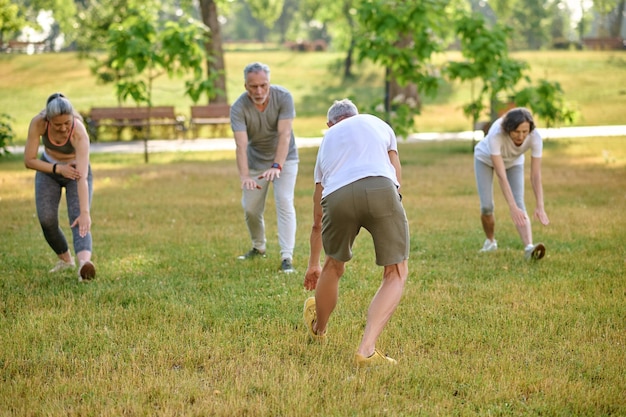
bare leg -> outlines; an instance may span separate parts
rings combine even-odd
[[[325,333],[329,318],[336,306],[338,297],[338,283],[345,270],[345,263],[326,256],[325,262],[322,269],[316,288],[315,296],[316,302],[316,321],[313,326],[316,334],[321,335]]]
[[[356,353],[368,357],[374,353],[376,342],[381,333],[396,309],[400,301],[408,274],[408,261],[406,260],[401,263],[387,266],[384,267],[383,280],[369,307],[367,317],[367,321],[362,340]]]
[[[91,255],[92,255],[91,251],[87,250],[84,250],[77,253],[77,257],[79,262],[79,267],[83,265],[85,263],[91,260]]]
[[[66,263],[71,263],[73,262],[71,254],[69,250],[61,254],[57,255],[59,259],[64,261]]]
[[[518,232],[524,245],[524,247],[526,247],[530,244],[532,244],[532,235],[531,224],[530,220],[527,216],[524,225],[520,226],[516,226]]]
[[[493,214],[489,215],[481,215],[481,220],[483,229],[486,236],[489,240],[493,241],[495,236],[495,216],[496,215]]]

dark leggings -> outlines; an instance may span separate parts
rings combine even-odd
[[[66,201],[70,226],[80,214],[80,208],[77,185],[76,181],[65,178],[61,175],[55,174],[49,174],[37,171],[35,177],[35,199],[38,218],[45,238],[50,247],[59,255],[68,251],[69,247],[66,239],[59,225],[59,207],[61,198],[62,188],[66,189]],[[92,237],[90,232],[83,237],[79,236],[79,226],[72,228],[73,239],[75,254],[85,250],[92,252]],[[91,204],[93,189],[91,169],[89,165],[87,179],[89,194],[89,208]],[[47,161],[43,156],[42,160]]]

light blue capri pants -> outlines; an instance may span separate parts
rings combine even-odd
[[[45,238],[47,242],[57,255],[67,252],[69,248],[67,241],[59,225],[59,210],[62,188],[66,189],[66,200],[70,226],[80,214],[80,209],[77,182],[66,178],[58,174],[50,174],[37,171],[35,177],[35,199],[38,218]],[[84,237],[80,237],[78,225],[72,228],[74,249],[76,253],[86,250],[92,252],[92,238],[91,233],[87,233]],[[91,203],[93,189],[91,168],[89,167],[88,175],[89,207]],[[41,159],[49,163],[44,154]]]
[[[495,206],[493,194],[493,184],[494,168],[474,158],[474,164],[477,187],[480,200],[480,205],[481,215],[493,215]],[[526,211],[524,203],[524,164],[519,164],[506,169],[506,175],[516,203],[519,209]]]

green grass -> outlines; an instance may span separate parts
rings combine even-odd
[[[344,55],[336,52],[316,53],[301,53],[276,50],[227,50],[225,54],[228,98],[231,103],[243,92],[243,66],[255,60],[264,61],[272,67],[272,83],[284,85],[293,93],[296,104],[297,115],[294,126],[297,135],[303,137],[321,137],[327,109],[334,99],[350,97],[362,106],[383,99],[383,69],[373,64],[354,65],[354,73],[359,76],[345,83],[338,74]],[[24,143],[30,119],[42,108],[48,95],[56,91],[62,91],[70,97],[76,108],[87,113],[92,106],[108,106],[116,104],[113,85],[98,85],[89,70],[89,62],[80,60],[75,53],[30,55],[0,55],[0,113],[8,113],[15,119],[14,128],[17,135],[16,145]],[[624,53],[617,51],[543,51],[514,53],[514,57],[525,61],[531,65],[530,75],[535,81],[544,78],[561,83],[568,101],[581,115],[575,124],[588,126],[624,124],[623,110],[626,106],[626,78]],[[442,85],[437,97],[424,99],[422,114],[416,118],[416,129],[421,132],[448,132],[469,130],[472,124],[462,113],[461,106],[471,100],[471,88],[469,84]],[[154,88],[154,105],[174,105],[178,113],[188,116],[191,100],[184,97],[184,83],[178,79],[170,80],[164,76],[156,80]],[[435,59],[438,65],[446,60],[460,60],[459,53],[451,52]],[[212,133],[206,128],[200,135],[208,136]]]
[[[496,203],[498,252],[481,257],[477,252],[482,243],[469,142],[401,144],[404,202],[411,229],[410,275],[401,304],[379,340],[379,347],[400,361],[398,368],[356,371],[351,360],[362,333],[367,306],[380,281],[381,270],[374,263],[371,241],[365,230],[356,241],[355,256],[341,282],[339,303],[329,325],[329,342],[325,347],[309,343],[301,319],[303,300],[311,294],[302,288],[311,221],[312,173],[316,149],[301,149],[301,163],[296,192],[298,231],[294,262],[298,275],[280,275],[273,199],[267,200],[268,259],[239,262],[234,257],[250,248],[242,214],[236,168],[232,152],[151,154],[151,164],[144,164],[142,155],[92,154],[95,193],[92,211],[96,281],[80,285],[74,273],[47,274],[55,260],[38,227],[33,200],[33,175],[15,154],[0,163],[0,206],[2,210],[0,269],[0,416],[152,415],[157,416],[486,416],[625,416],[626,315],[624,270],[626,259],[626,137],[547,140],[544,161],[544,181],[549,227],[534,226],[535,240],[547,244],[547,257],[537,263],[523,262],[521,244],[498,190]],[[534,207],[531,190],[527,190],[527,205]]]

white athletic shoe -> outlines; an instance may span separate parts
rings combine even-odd
[[[525,260],[538,260],[544,257],[545,253],[545,246],[541,243],[537,243],[539,244],[530,244],[525,248],[525,252],[524,254]]]
[[[54,273],[62,271],[70,268],[74,268],[75,264],[73,260],[72,261],[68,263],[62,260],[59,260],[55,266],[48,272],[50,273]]]
[[[494,239],[493,241],[489,239],[486,239],[482,248],[479,252],[489,252],[496,251],[497,249],[497,241]]]

